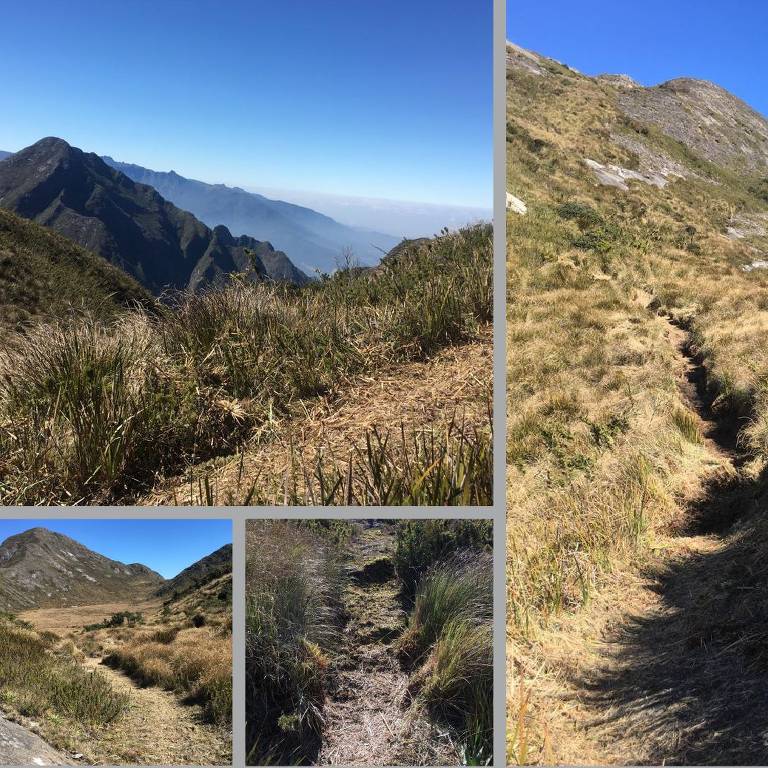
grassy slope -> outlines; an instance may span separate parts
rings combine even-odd
[[[213,456],[229,454],[248,441],[269,441],[275,420],[306,413],[315,401],[336,399],[353,377],[370,375],[385,367],[428,358],[441,349],[485,335],[491,312],[491,232],[488,226],[476,226],[411,247],[373,273],[343,273],[303,289],[233,283],[228,288],[182,297],[155,315],[127,313],[110,323],[86,320],[70,325],[48,324],[17,338],[0,361],[0,369],[14,373],[0,380],[0,482],[0,497],[7,502],[73,502],[130,499],[165,475]],[[465,495],[483,504],[471,487],[489,487],[489,429],[481,425],[467,434],[436,435],[437,455],[430,434],[421,439],[408,466],[408,482],[399,494],[455,501]],[[366,465],[374,483],[388,484],[398,457],[390,447],[373,446],[373,460]],[[348,476],[346,455],[320,482],[330,482],[328,504],[343,501],[346,494],[336,493]],[[297,476],[312,475],[314,468],[296,467]],[[423,425],[405,425],[408,439]]]
[[[60,316],[70,309],[86,308],[97,315],[108,316],[115,314],[116,306],[136,301],[149,301],[149,296],[143,288],[125,273],[65,238],[5,210],[0,210],[0,324],[0,331],[14,326],[18,323],[42,316]]]
[[[649,554],[668,523],[680,515],[679,496],[702,482],[709,468],[693,419],[675,386],[681,363],[656,312],[664,312],[690,327],[703,359],[721,418],[749,415],[754,424],[745,431],[756,458],[744,471],[757,479],[762,471],[766,419],[760,394],[767,379],[765,272],[740,270],[767,247],[764,237],[733,242],[722,235],[732,216],[768,211],[756,192],[760,182],[712,166],[654,129],[626,121],[616,108],[614,89],[552,62],[543,62],[543,76],[510,67],[507,78],[507,188],[528,204],[529,215],[508,214],[509,500],[509,629],[512,675],[509,744],[512,761],[546,760],[547,738],[537,711],[534,677],[547,668],[536,638],[586,602],[608,573]],[[663,190],[634,181],[629,192],[598,186],[583,158],[637,168],[638,158],[610,140],[610,132],[621,133],[662,152],[695,171],[701,178],[677,179]],[[765,540],[764,527],[756,518],[750,524],[757,541]]]
[[[232,704],[231,652],[231,573],[212,579],[146,612],[133,612],[134,604],[125,605],[129,610],[93,625],[71,627],[78,622],[79,609],[70,609],[69,616],[57,616],[55,622],[70,629],[35,630],[30,623],[0,613],[0,702],[5,710],[23,721],[35,720],[43,737],[59,749],[81,753],[98,762],[155,762],[151,733],[147,734],[140,709],[142,698],[134,696],[135,687],[99,665],[100,661],[129,675],[141,688],[154,687],[177,694],[177,699],[167,693],[168,719],[180,714],[180,721],[196,722],[194,738],[205,752],[202,760],[211,759],[226,751],[230,735]],[[163,746],[172,755],[175,748],[186,762],[195,751],[176,743]],[[203,708],[197,716],[183,711],[193,702]],[[31,613],[45,625],[45,611]]]

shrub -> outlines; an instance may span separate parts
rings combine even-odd
[[[395,566],[397,574],[403,585],[403,590],[406,597],[412,598],[422,577],[435,563],[448,557],[457,552],[469,549],[478,552],[489,551],[492,546],[493,525],[491,521],[483,520],[409,520],[399,522],[395,558]]]
[[[335,546],[329,538],[287,521],[248,521],[247,546],[246,669],[247,753],[250,764],[299,762],[317,745],[322,726],[322,708],[328,683],[328,649],[332,647],[338,634],[342,572]]]
[[[492,761],[493,741],[492,693],[493,687],[493,641],[492,557],[491,553],[463,550],[434,565],[419,582],[414,606],[409,618],[408,628],[398,642],[398,649],[418,667],[414,686],[420,689],[419,697],[434,713],[457,729],[464,760],[470,764],[488,764]]]

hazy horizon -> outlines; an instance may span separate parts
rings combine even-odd
[[[157,170],[173,168],[184,176],[213,183],[313,190],[323,194],[403,200],[421,200],[444,205],[492,206],[492,4],[461,0],[430,0],[418,4],[394,0],[385,7],[347,0],[325,5],[289,0],[279,4],[201,0],[192,6],[171,2],[158,5],[145,0],[126,5],[80,0],[65,4],[44,0],[36,5],[10,5],[4,12],[5,113],[12,117],[0,124],[0,148],[14,152],[46,135],[59,136],[84,149]]]

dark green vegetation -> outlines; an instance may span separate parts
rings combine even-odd
[[[140,612],[122,611],[114,614],[109,618],[101,622],[85,625],[84,630],[89,631],[100,629],[105,629],[124,626],[135,626],[144,622],[144,615]]]
[[[151,299],[147,291],[124,272],[69,240],[36,224],[0,208],[0,336],[4,337],[7,330],[39,319],[87,312],[103,320],[113,318],[121,307],[151,304]]]
[[[67,648],[55,647],[58,637],[49,633],[37,634],[24,622],[18,622],[11,615],[5,614],[0,619],[0,705],[21,715],[35,718],[46,717],[61,718],[76,727],[85,728],[107,724],[119,717],[129,702],[126,697],[113,691],[110,684],[99,672],[86,672]]]
[[[421,753],[406,741],[409,728],[395,721],[407,717],[425,717],[451,733],[456,752],[447,759],[468,764],[492,763],[492,601],[491,526],[485,521],[329,522],[249,521],[247,530],[246,681],[247,742],[248,764],[309,764],[323,758],[326,739],[333,738],[333,751],[374,762],[396,755],[399,759],[419,761]],[[372,735],[357,729],[360,710],[379,698],[392,700],[392,674],[401,676],[410,694],[400,713],[387,711],[389,734],[373,739],[381,753],[371,743]],[[396,541],[395,549],[383,554],[376,545],[377,532]],[[380,616],[370,611],[385,607],[391,581],[395,610]],[[408,584],[394,575],[407,562]],[[412,569],[417,563],[423,574],[413,583]],[[336,699],[338,689],[344,692],[341,705]],[[344,743],[362,738],[364,743]]]
[[[0,162],[0,197],[2,207],[53,230],[97,254],[129,274],[154,294],[169,289],[193,289],[220,281],[233,272],[243,272],[256,281],[267,278],[301,283],[308,279],[282,252],[275,251],[270,244],[246,236],[234,237],[224,225],[210,229],[192,215],[166,201],[152,187],[137,184],[92,153],[85,153],[56,138],[46,138]]]
[[[9,503],[66,503],[129,501],[163,478],[199,461],[236,450],[250,440],[268,440],[272,421],[302,412],[308,399],[337,397],[353,377],[370,374],[388,366],[424,359],[442,348],[476,338],[492,316],[491,228],[480,225],[401,249],[373,270],[349,270],[301,288],[233,281],[227,286],[194,294],[177,294],[150,311],[134,310],[107,322],[88,317],[47,323],[10,338],[0,357],[0,378],[0,500]],[[363,456],[362,483],[370,485],[369,501],[385,503],[488,503],[491,489],[489,428],[473,424],[438,439],[407,437],[402,446],[386,436],[375,437]],[[343,460],[319,494],[326,503],[366,500],[367,492],[350,491],[348,482],[354,458]],[[297,466],[297,477],[313,477],[313,470]],[[401,457],[406,458],[404,480],[396,475]]]
[[[349,227],[313,210],[220,184],[210,184],[185,178],[174,172],[159,172],[104,157],[105,162],[135,181],[153,187],[166,199],[185,211],[189,211],[209,226],[224,225],[232,232],[255,236],[268,241],[289,255],[299,268],[312,276],[317,272],[333,272],[339,265],[339,255],[349,248],[362,265],[376,263],[382,254],[397,244],[397,238],[376,232]]]
[[[197,588],[210,581],[232,571],[232,544],[227,544],[186,568],[174,577],[168,580],[158,589],[157,594],[164,597],[171,596],[177,598],[191,590]]]

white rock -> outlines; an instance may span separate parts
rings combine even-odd
[[[517,213],[524,216],[527,212],[527,205],[522,200],[507,192],[506,195],[506,209]]]

